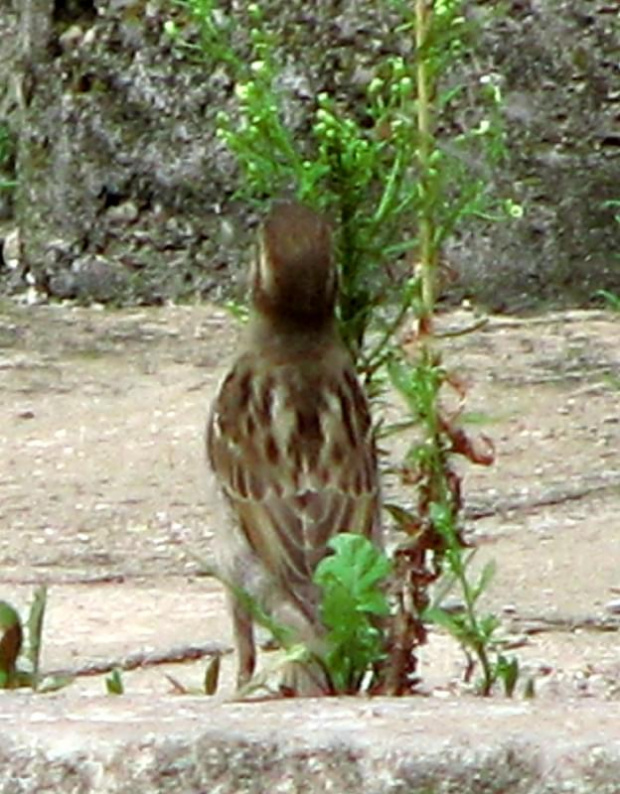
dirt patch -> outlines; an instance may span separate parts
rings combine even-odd
[[[201,575],[194,553],[209,558],[214,518],[204,480],[203,429],[209,401],[234,349],[236,325],[223,311],[206,306],[114,312],[52,306],[20,308],[5,303],[0,310],[0,560],[0,598],[26,605],[36,582],[50,585],[44,661],[46,668],[81,667],[138,652],[152,659],[188,645],[231,642],[220,586]],[[455,365],[470,384],[469,410],[497,446],[498,464],[488,469],[466,469],[465,490],[471,531],[480,548],[479,562],[494,558],[499,568],[487,604],[502,615],[526,670],[536,676],[539,697],[620,697],[620,621],[609,605],[620,598],[620,447],[618,315],[576,311],[526,320],[493,318],[481,332],[446,340],[447,364]],[[452,690],[463,663],[449,638],[435,633],[423,659],[422,672],[427,687],[438,693]],[[127,689],[165,693],[171,688],[159,663],[128,675]],[[188,686],[199,686],[204,667],[202,663],[176,666],[173,673]],[[471,320],[461,313],[443,317],[443,330],[457,330]],[[84,678],[70,691],[102,690],[101,678]],[[226,657],[224,693],[229,692],[233,660]]]

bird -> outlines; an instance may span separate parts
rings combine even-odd
[[[318,564],[329,552],[328,541],[340,532],[358,532],[381,546],[380,495],[376,448],[369,404],[350,354],[340,336],[335,315],[339,284],[330,225],[324,216],[298,201],[275,202],[260,228],[257,253],[250,268],[250,317],[243,342],[213,401],[207,422],[206,445],[208,464],[224,499],[227,518],[217,530],[215,555],[224,581],[228,586],[238,664],[237,686],[242,689],[252,678],[257,660],[251,611],[238,593],[248,593],[272,619],[289,629],[312,650],[321,649],[325,630],[321,622],[318,589],[312,578]]]

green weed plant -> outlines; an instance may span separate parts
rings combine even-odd
[[[446,242],[465,221],[519,218],[523,209],[509,198],[497,199],[488,192],[488,170],[500,164],[504,153],[501,82],[495,74],[480,75],[477,109],[471,125],[448,137],[440,130],[449,129],[455,106],[466,101],[466,85],[447,81],[446,75],[470,59],[472,32],[463,0],[393,0],[387,4],[397,20],[396,33],[413,44],[411,58],[392,53],[380,57],[366,86],[362,106],[350,109],[339,96],[320,90],[314,98],[308,135],[299,136],[286,122],[286,105],[294,100],[280,88],[286,48],[258,3],[250,3],[234,17],[213,0],[176,0],[165,32],[180,53],[227,74],[234,86],[235,107],[217,114],[217,134],[235,157],[241,175],[236,196],[258,206],[283,195],[291,195],[334,218],[336,255],[340,273],[340,295],[337,309],[340,331],[372,396],[381,399],[390,383],[404,396],[410,416],[398,429],[417,424],[422,434],[399,469],[402,481],[416,493],[414,510],[391,504],[389,512],[407,539],[394,552],[388,593],[392,617],[387,622],[384,577],[365,579],[362,589],[344,583],[344,559],[356,572],[366,570],[368,549],[345,538],[317,570],[317,582],[323,587],[323,615],[332,649],[324,659],[337,691],[352,691],[370,671],[382,670],[384,692],[403,695],[415,685],[416,649],[425,639],[429,620],[447,629],[482,669],[481,693],[488,694],[499,678],[510,692],[519,669],[499,653],[496,618],[479,614],[479,599],[490,583],[489,571],[477,579],[470,574],[470,553],[463,539],[460,479],[451,461],[457,454],[487,466],[493,459],[488,445],[480,452],[455,419],[441,412],[441,391],[455,382],[443,368],[433,322],[440,285],[441,252]],[[458,589],[466,607],[459,617],[450,619],[430,592],[443,577]],[[404,323],[410,324],[412,344],[403,345],[398,334]],[[382,557],[367,570],[382,571],[389,563]],[[357,606],[345,600],[345,592],[361,596]],[[380,418],[381,434],[391,431]]]
[[[30,688],[38,692],[49,692],[62,688],[72,681],[68,676],[44,676],[40,668],[44,619],[47,601],[47,588],[42,586],[36,589],[29,610],[27,620],[23,621],[15,607],[6,601],[0,601],[0,689]]]

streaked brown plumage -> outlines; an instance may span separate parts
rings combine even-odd
[[[318,613],[317,594],[311,575],[325,554],[327,541],[337,532],[352,531],[379,538],[379,491],[375,450],[368,406],[349,355],[339,338],[334,318],[336,271],[333,263],[329,227],[322,218],[299,203],[277,204],[261,228],[259,257],[251,272],[253,313],[244,346],[220,388],[213,405],[207,431],[207,458],[229,505],[232,521],[222,530],[217,549],[225,578],[252,594],[275,619],[294,628],[308,643],[319,643],[322,630]],[[255,653],[251,618],[233,598],[233,616],[239,661],[238,684],[246,683],[254,669]]]

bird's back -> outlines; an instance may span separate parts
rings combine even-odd
[[[312,621],[316,618],[316,592],[311,580],[315,568],[326,552],[326,544],[333,535],[349,530],[371,537],[378,531],[379,491],[373,433],[366,399],[347,353],[338,342],[315,355],[283,355],[273,350],[250,349],[239,357],[222,384],[211,413],[207,441],[209,462],[232,509],[238,528],[252,553],[258,558],[273,581]]]

